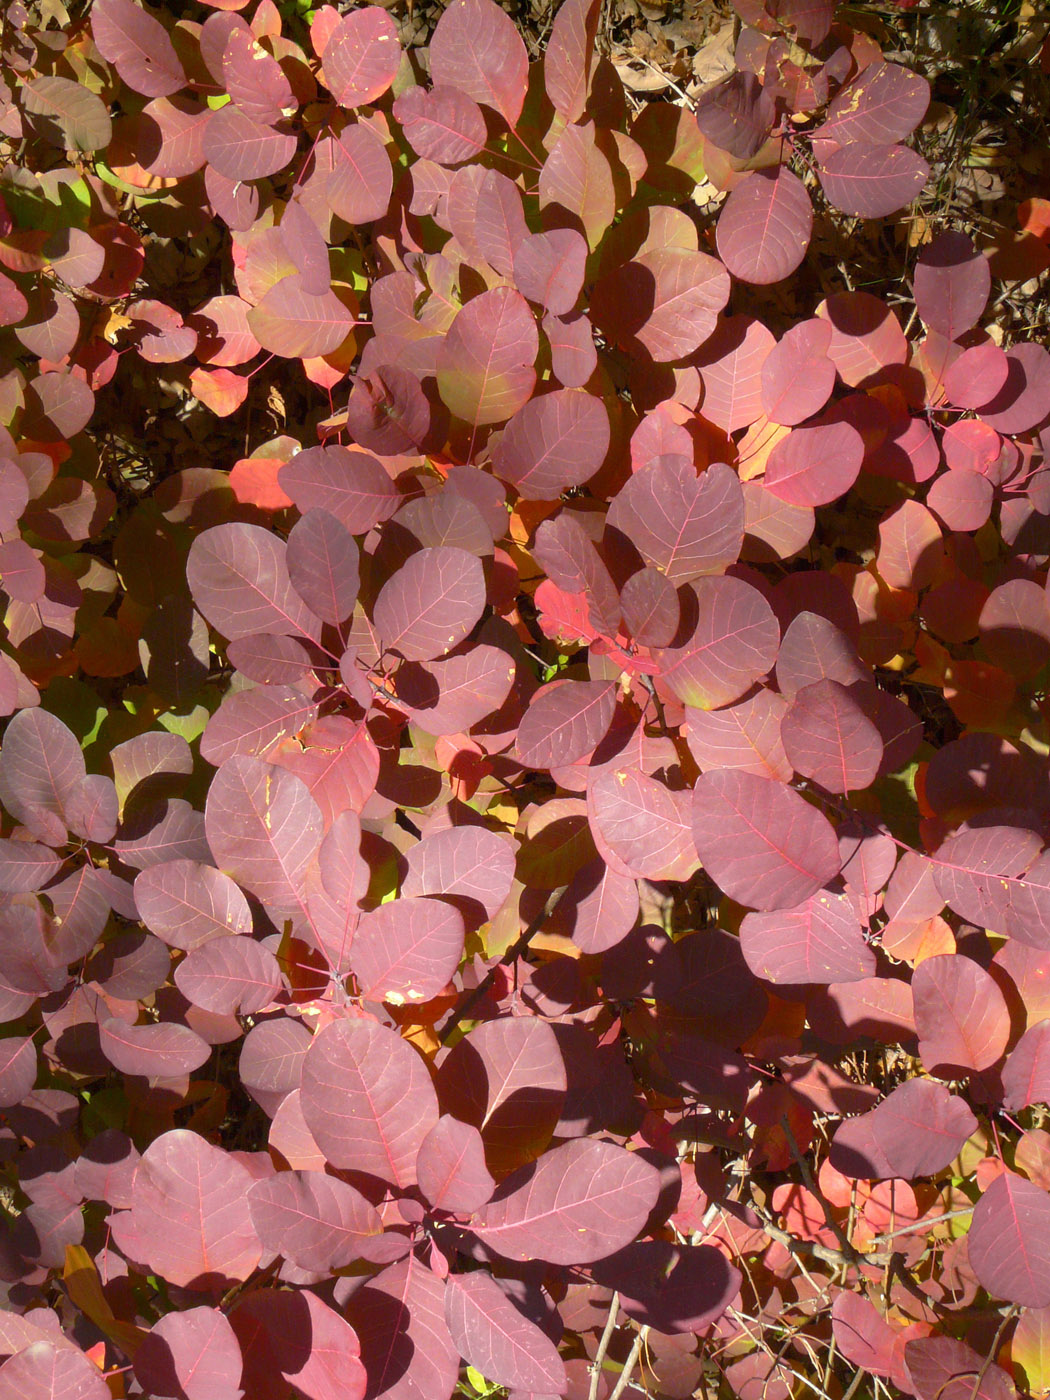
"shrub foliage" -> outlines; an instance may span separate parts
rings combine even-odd
[[[455,1388],[597,1400],[637,1384],[656,1396],[873,1393],[996,1399],[1050,1388],[1050,1000],[1050,871],[1045,690],[1050,662],[1050,354],[994,333],[992,261],[962,228],[938,228],[891,299],[855,287],[819,241],[905,209],[930,174],[910,140],[926,115],[930,86],[822,0],[739,0],[734,71],[688,107],[631,104],[596,42],[600,0],[564,0],[538,59],[494,0],[451,0],[421,63],[386,10],[223,0],[156,13],[128,0],[15,2],[3,26],[5,167],[0,175],[0,709],[7,718],[0,755],[0,1097],[4,1170],[0,1395],[57,1400],[143,1395],[198,1400],[446,1400]],[[1029,235],[1028,272],[1050,261]]]

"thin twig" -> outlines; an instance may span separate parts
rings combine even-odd
[[[499,960],[452,1014],[442,1031],[440,1038],[442,1046],[446,1044],[456,1028],[485,996],[494,983],[498,970],[502,966],[508,966],[524,953],[532,939],[553,914],[565,893],[568,886],[562,886],[552,891],[540,912]]]
[[[630,1383],[649,1332],[649,1326],[644,1326],[639,1329],[627,1358],[624,1363],[622,1372],[607,1400],[620,1400]]]
[[[609,1314],[590,1369],[591,1373],[588,1395],[588,1400],[597,1400],[602,1369],[613,1334],[616,1328],[619,1310],[619,1294],[614,1291],[609,1302]]]

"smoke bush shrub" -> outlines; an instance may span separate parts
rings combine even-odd
[[[381,6],[313,9],[309,25],[269,0],[148,11],[129,0],[8,7],[0,216],[0,577],[6,602],[1,650],[0,1097],[5,1178],[0,1396],[445,1400],[459,1384],[593,1400],[635,1374],[653,1395],[783,1396],[863,1370],[918,1398],[1046,1391],[1050,1199],[1041,1111],[1050,1081],[1050,815],[1044,697],[1050,657],[1050,355],[989,334],[990,259],[960,230],[943,228],[919,253],[907,325],[886,298],[840,285],[810,237],[831,220],[888,217],[920,195],[930,169],[907,142],[926,114],[929,86],[821,0],[740,0],[734,72],[689,110],[658,102],[635,112],[595,43],[599,0],[565,0],[538,62],[493,0],[452,0],[421,63]]]

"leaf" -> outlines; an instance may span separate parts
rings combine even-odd
[[[720,768],[737,769],[784,782],[790,781],[793,771],[784,752],[779,730],[788,705],[782,696],[766,688],[762,688],[729,706],[713,711],[690,709],[686,712],[686,742],[701,771]]]
[[[1016,434],[1041,424],[1050,412],[1050,355],[1042,345],[1032,342],[1013,346],[1006,353],[1008,373],[1006,382],[995,398],[981,406],[981,420],[1000,434]]]
[[[367,224],[381,218],[388,209],[393,185],[393,168],[386,148],[375,131],[358,120],[330,138],[330,143],[320,145],[317,156],[319,169],[324,169],[322,162],[326,156],[329,173],[324,184],[325,197],[331,211],[351,225]]]
[[[874,953],[868,946],[852,904],[847,897],[821,891],[794,908],[782,908],[771,912],[747,914],[741,924],[740,938],[743,954],[752,972],[774,984],[829,984],[858,981],[874,975],[877,967]]]
[[[298,453],[278,471],[278,482],[304,515],[312,509],[322,509],[336,517],[353,536],[363,534],[392,516],[402,504],[402,497],[384,469],[374,457],[339,446],[308,448]]]
[[[32,1038],[13,1036],[0,1040],[0,1108],[10,1108],[22,1102],[31,1092],[37,1076],[37,1050]]]
[[[600,5],[598,0],[565,0],[555,14],[543,60],[545,89],[556,113],[568,124],[578,122],[586,109],[594,57],[594,44],[599,17]]]
[[[339,624],[350,616],[356,604],[359,584],[359,551],[353,536],[337,518],[325,510],[315,508],[304,513],[289,534],[286,557],[289,579],[293,587],[314,613],[327,623]]]
[[[364,1173],[402,1189],[414,1183],[418,1151],[423,1140],[439,1118],[437,1099],[425,1061],[393,1031],[372,1021],[338,1021],[317,1032],[303,1062],[300,1103],[307,1126],[332,1166]]]
[[[146,926],[171,946],[189,952],[216,937],[248,933],[252,927],[252,916],[243,894],[230,878],[212,867],[189,860],[173,860],[144,869],[136,878],[134,892],[139,917]]]
[[[841,146],[854,142],[876,145],[884,145],[903,140],[913,132],[923,119],[929,104],[930,87],[925,78],[895,63],[876,62],[866,66],[851,83],[841,89],[829,105],[825,121],[814,135],[832,140]]]
[[[23,709],[10,720],[5,730],[0,758],[0,798],[9,815],[25,825],[32,834],[48,845],[65,845],[67,824],[66,809],[86,775],[84,756],[74,736],[63,722],[42,709]]]
[[[529,401],[510,420],[493,452],[492,467],[496,475],[513,486],[524,499],[555,500],[567,489],[583,485],[601,466],[607,454],[611,435],[608,414],[601,399],[577,389],[558,389]]]
[[[744,526],[744,501],[737,474],[728,466],[716,462],[697,477],[691,462],[678,456],[664,456],[635,472],[611,502],[607,518],[609,526],[627,536],[648,564],[657,568],[676,586],[709,574],[721,574],[739,558]]]
[[[528,58],[524,44],[509,16],[490,0],[454,0],[443,12],[430,39],[430,70],[434,83],[457,88],[475,101],[501,114],[512,129],[516,125],[524,104],[528,80]]]
[[[373,623],[384,650],[396,652],[408,661],[427,661],[443,656],[467,636],[479,620],[484,610],[486,598],[485,580],[480,560],[456,547],[439,546],[420,550],[383,584],[373,610]]]
[[[602,772],[588,787],[588,816],[600,851],[619,873],[652,880],[686,880],[696,867],[696,856],[690,832],[687,794],[671,791],[656,779],[633,768],[615,767]]]
[[[289,257],[300,274],[302,291],[306,296],[324,297],[329,293],[331,286],[330,266],[328,245],[316,223],[301,202],[293,199],[286,204],[279,226],[282,240]]]
[[[239,1393],[243,1362],[239,1342],[225,1315],[218,1308],[198,1307],[169,1313],[158,1319],[134,1355],[134,1373],[145,1392],[157,1396],[179,1396],[181,1400],[223,1400]]]
[[[1005,352],[990,342],[966,349],[948,368],[943,378],[945,394],[950,403],[957,407],[978,409],[995,398],[1005,386],[1010,372],[1010,363]],[[973,420],[964,420],[952,426],[963,431],[964,436],[975,429],[979,435],[984,426]],[[954,439],[945,437],[944,446],[949,468],[958,469],[949,450],[949,445]]]
[[[354,315],[337,294],[330,290],[314,296],[305,289],[303,275],[297,272],[283,278],[272,286],[248,313],[248,326],[263,349],[286,358],[311,358],[327,355],[338,349],[352,332],[355,324]]]
[[[503,287],[481,293],[459,311],[437,351],[437,384],[443,402],[455,416],[474,427],[507,421],[531,398],[536,378],[534,366],[539,347],[537,325],[524,297],[510,288]],[[456,0],[444,13],[443,18],[471,0]],[[492,4],[492,0],[475,0],[479,4]]]
[[[302,882],[324,834],[321,813],[304,782],[287,771],[254,757],[239,755],[228,760],[216,773],[209,789],[205,812],[205,828],[209,844],[218,864],[240,884],[276,913],[287,912],[300,906]]]
[[[259,1263],[262,1249],[251,1222],[246,1198],[252,1179],[246,1168],[223,1149],[213,1146],[190,1130],[176,1129],[161,1134],[150,1143],[137,1164],[133,1183],[131,1209],[110,1218],[117,1245],[172,1284],[200,1291],[226,1288],[230,1280],[247,1281]]]
[[[1034,1103],[1047,1103],[1050,1098],[1050,1021],[1040,1020],[1028,1028],[1008,1055],[1001,1074],[1004,1107],[1013,1114]]]
[[[991,1183],[975,1206],[967,1238],[969,1263],[980,1283],[991,1296],[1026,1307],[1042,1308],[1050,1304],[1050,1197],[1046,1191],[1026,1179],[1007,1171]]]
[[[696,356],[696,363],[701,372],[704,390],[702,404],[704,418],[729,434],[754,423],[763,417],[760,374],[764,361],[776,343],[773,335],[763,324],[748,316],[724,317]]]
[[[380,8],[369,6],[343,15],[332,29],[325,43],[322,60],[325,83],[341,107],[351,108],[372,104],[389,89],[397,73],[402,54],[396,26],[392,17]]]
[[[534,558],[550,577],[536,590],[537,606],[542,604],[543,591],[553,584],[569,593],[579,593],[585,596],[590,620],[596,630],[610,636],[616,636],[619,623],[619,596],[608,570],[592,541],[574,517],[563,510],[554,520],[544,520],[537,531],[532,551]]]
[[[945,1169],[959,1154],[970,1135],[977,1129],[977,1121],[965,1100],[930,1080],[914,1079],[899,1085],[875,1108],[838,1126],[831,1148],[831,1165],[848,1177],[869,1179],[906,1178],[935,1175]]]
[[[322,624],[294,590],[288,576],[285,543],[263,526],[235,522],[211,527],[195,537],[186,565],[187,579],[196,605],[214,628],[230,641],[256,634],[299,634],[318,640]]]
[[[554,1264],[587,1264],[611,1255],[637,1237],[657,1200],[661,1184],[657,1169],[638,1155],[606,1142],[586,1138],[565,1143],[544,1154],[537,1163],[520,1169],[503,1182],[495,1198],[473,1215],[469,1226],[483,1243],[511,1260],[539,1259]]]
[[[929,166],[923,158],[903,145],[870,145],[854,142],[842,146],[824,160],[818,172],[822,188],[830,203],[844,213],[863,218],[883,218],[905,207],[921,192],[929,176]]]
[[[112,1065],[123,1074],[152,1078],[168,1079],[191,1073],[205,1063],[211,1054],[211,1046],[188,1027],[173,1023],[130,1025],[116,1017],[111,1017],[99,1023],[99,1042],[103,1053]]]
[[[731,273],[743,281],[764,286],[779,282],[798,268],[809,246],[813,217],[809,196],[801,182],[791,171],[782,167],[774,172],[757,170],[732,191],[719,217],[716,232],[716,242],[719,255]]]
[[[382,1233],[382,1222],[378,1212],[359,1191],[337,1178],[317,1171],[286,1171],[254,1182],[247,1197],[253,1225],[265,1250],[279,1254],[300,1268],[318,1274],[344,1268],[360,1257],[363,1242]]]
[[[246,1365],[242,1381],[247,1394],[262,1400],[282,1400],[290,1384],[308,1400],[364,1400],[368,1381],[360,1359],[360,1345],[356,1333],[340,1314],[308,1289],[278,1291],[259,1289],[240,1298],[229,1318],[238,1337]]]
[[[976,251],[968,235],[957,231],[944,231],[921,251],[913,275],[913,290],[918,311],[927,326],[953,341],[977,324],[987,302],[991,284],[991,275],[987,259]]]
[[[599,147],[595,123],[567,125],[557,137],[538,177],[538,190],[541,207],[549,223],[569,226],[583,235],[591,251],[596,251],[616,215],[616,190],[610,161]]]
[[[729,301],[730,278],[719,260],[703,253],[672,247],[645,252],[600,279],[592,292],[591,315],[598,328],[620,348],[634,355],[647,355],[661,363],[683,359],[698,349],[716,328],[718,315]]]
[[[955,954],[946,954],[925,959],[915,970],[912,979],[916,1027],[919,1038],[919,1055],[929,1072],[952,1078],[990,1068],[1002,1056],[1010,1035],[1009,1014],[1003,994],[992,976],[971,959]]]
[[[565,1063],[556,1037],[548,1024],[533,1018],[503,1017],[479,1025],[453,1047],[437,1071],[437,1090],[442,1109],[481,1131],[488,1170],[499,1177],[540,1155],[548,1145],[564,1106],[567,1084]]]
[[[349,1299],[346,1312],[361,1336],[362,1356],[369,1379],[369,1394],[393,1400],[413,1400],[450,1396],[460,1371],[460,1356],[449,1335],[444,1308],[445,1282],[410,1253],[406,1259],[371,1277]]]
[[[407,869],[401,887],[402,896],[438,896],[460,910],[466,920],[476,927],[495,918],[509,896],[514,876],[514,859],[512,849],[505,838],[482,827],[463,826],[433,833],[412,846],[406,856]]]
[[[367,999],[399,1005],[427,1001],[438,995],[453,978],[464,951],[464,919],[458,910],[435,898],[402,896],[363,916],[354,936],[350,961],[361,991]]]
[[[92,37],[102,57],[114,65],[123,81],[135,91],[149,97],[165,97],[177,92],[186,84],[187,79],[168,33],[158,20],[130,0],[99,0],[91,9]]]
[[[757,154],[769,136],[775,119],[776,111],[774,100],[754,73],[739,71],[704,92],[696,103],[694,113],[698,127],[711,144],[739,160],[746,161]]]
[[[526,768],[546,769],[572,763],[594,750],[607,732],[612,721],[616,699],[616,687],[608,682],[578,682],[562,680],[543,687],[533,697],[519,726],[516,743],[518,757]]]
[[[255,756],[265,756],[283,739],[295,734],[317,715],[317,704],[305,697],[302,691],[290,686],[270,685],[227,694],[208,723],[200,742],[201,756],[217,767],[238,753]]]
[[[845,421],[796,427],[775,443],[767,461],[764,484],[775,495],[793,505],[814,506],[829,504],[851,488],[859,475],[864,455],[864,441],[855,427]]]
[[[79,1349],[48,1340],[36,1340],[21,1348],[0,1366],[0,1395],[20,1400],[108,1400],[110,1392],[99,1370]]]
[[[59,76],[41,76],[33,79],[22,88],[24,111],[34,119],[28,124],[46,140],[62,149],[70,148],[83,151],[94,151],[108,146],[112,135],[112,124],[109,113],[99,97],[88,89],[69,79]]]
[[[779,629],[771,608],[756,588],[734,577],[698,578],[683,591],[693,600],[688,616],[698,618],[689,640],[676,648],[654,648],[654,656],[661,668],[661,684],[685,705],[709,710],[735,702],[773,668],[779,640]]]
[[[673,640],[681,623],[681,609],[677,591],[669,579],[658,568],[646,567],[631,575],[621,589],[620,602],[624,625],[636,643],[645,646],[668,646]]]
[[[278,962],[270,950],[252,939],[235,935],[228,938],[213,939],[191,952],[176,966],[174,982],[190,1003],[218,1015],[253,1015],[270,1006],[285,984]]]
[[[466,654],[420,664],[404,663],[398,668],[395,678],[395,689],[399,702],[407,708],[412,722],[426,734],[437,736],[465,733],[487,716],[499,710],[509,695],[515,674],[515,664],[507,652],[499,648],[482,644],[474,647]]]
[[[700,776],[693,790],[693,833],[700,859],[709,876],[734,900],[761,911],[789,909],[810,897],[837,875],[842,864],[834,831],[827,819],[798,794],[782,784],[738,770],[713,770]]]
[[[457,1213],[470,1212],[479,1208],[489,1200],[495,1188],[495,1182],[485,1164],[484,1145],[478,1129],[447,1114],[442,1114],[421,1145],[417,1165],[419,1187],[426,1199],[436,1208]]]
[[[845,794],[867,788],[878,774],[883,760],[884,746],[878,727],[865,712],[858,696],[836,681],[825,678],[797,691],[781,721],[781,737],[785,753],[794,770],[818,783],[830,792]]]
[[[553,316],[568,316],[575,307],[584,283],[588,249],[584,238],[573,229],[564,228],[526,235],[515,248],[513,263],[513,280],[519,291],[529,300],[537,303]]]
[[[477,104],[460,89],[446,85],[436,85],[430,89],[420,86],[409,87],[398,96],[393,105],[394,116],[401,125],[409,143],[418,156],[446,166],[455,166],[478,154],[485,144],[487,133],[483,114]]]
[[[238,184],[270,176],[284,168],[293,158],[296,147],[296,134],[254,120],[231,102],[211,114],[202,136],[202,149],[209,166],[223,177]]]
[[[466,1361],[490,1381],[511,1388],[543,1394],[562,1392],[566,1382],[565,1367],[552,1341],[519,1311],[492,1277],[482,1272],[450,1276],[445,1291],[446,1319],[452,1339]]]
[[[227,92],[243,114],[261,125],[271,125],[294,113],[298,105],[291,86],[279,63],[258,41],[249,29],[237,27],[231,30],[222,58],[222,72]]]

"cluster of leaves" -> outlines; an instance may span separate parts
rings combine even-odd
[[[637,1381],[657,1396],[834,1394],[854,1369],[921,1400],[1050,1390],[1050,946],[1050,815],[1044,694],[1050,666],[1050,354],[1036,343],[1002,347],[986,328],[990,262],[963,231],[942,231],[921,251],[912,282],[917,338],[882,297],[843,288],[793,320],[732,310],[801,267],[817,214],[884,218],[917,196],[929,172],[904,142],[924,118],[929,86],[818,0],[738,0],[737,70],[688,111],[661,102],[632,115],[611,64],[595,56],[599,0],[564,0],[538,63],[494,0],[452,0],[433,33],[426,77],[381,6],[287,17],[271,0],[209,0],[200,20],[99,0],[70,17],[60,0],[13,1],[3,21],[3,132],[13,156],[0,175],[0,583],[3,591],[0,888],[0,1140],[6,1177],[0,1396],[446,1400],[462,1373],[525,1397],[605,1398]],[[209,415],[216,459],[131,486],[107,434],[107,402],[143,402],[161,386],[174,413]],[[212,284],[190,305],[157,273],[162,248],[214,234]],[[309,403],[307,421],[250,448],[253,375]],[[716,219],[698,216],[691,197],[702,178],[726,195]],[[222,461],[224,418],[249,440]]]

